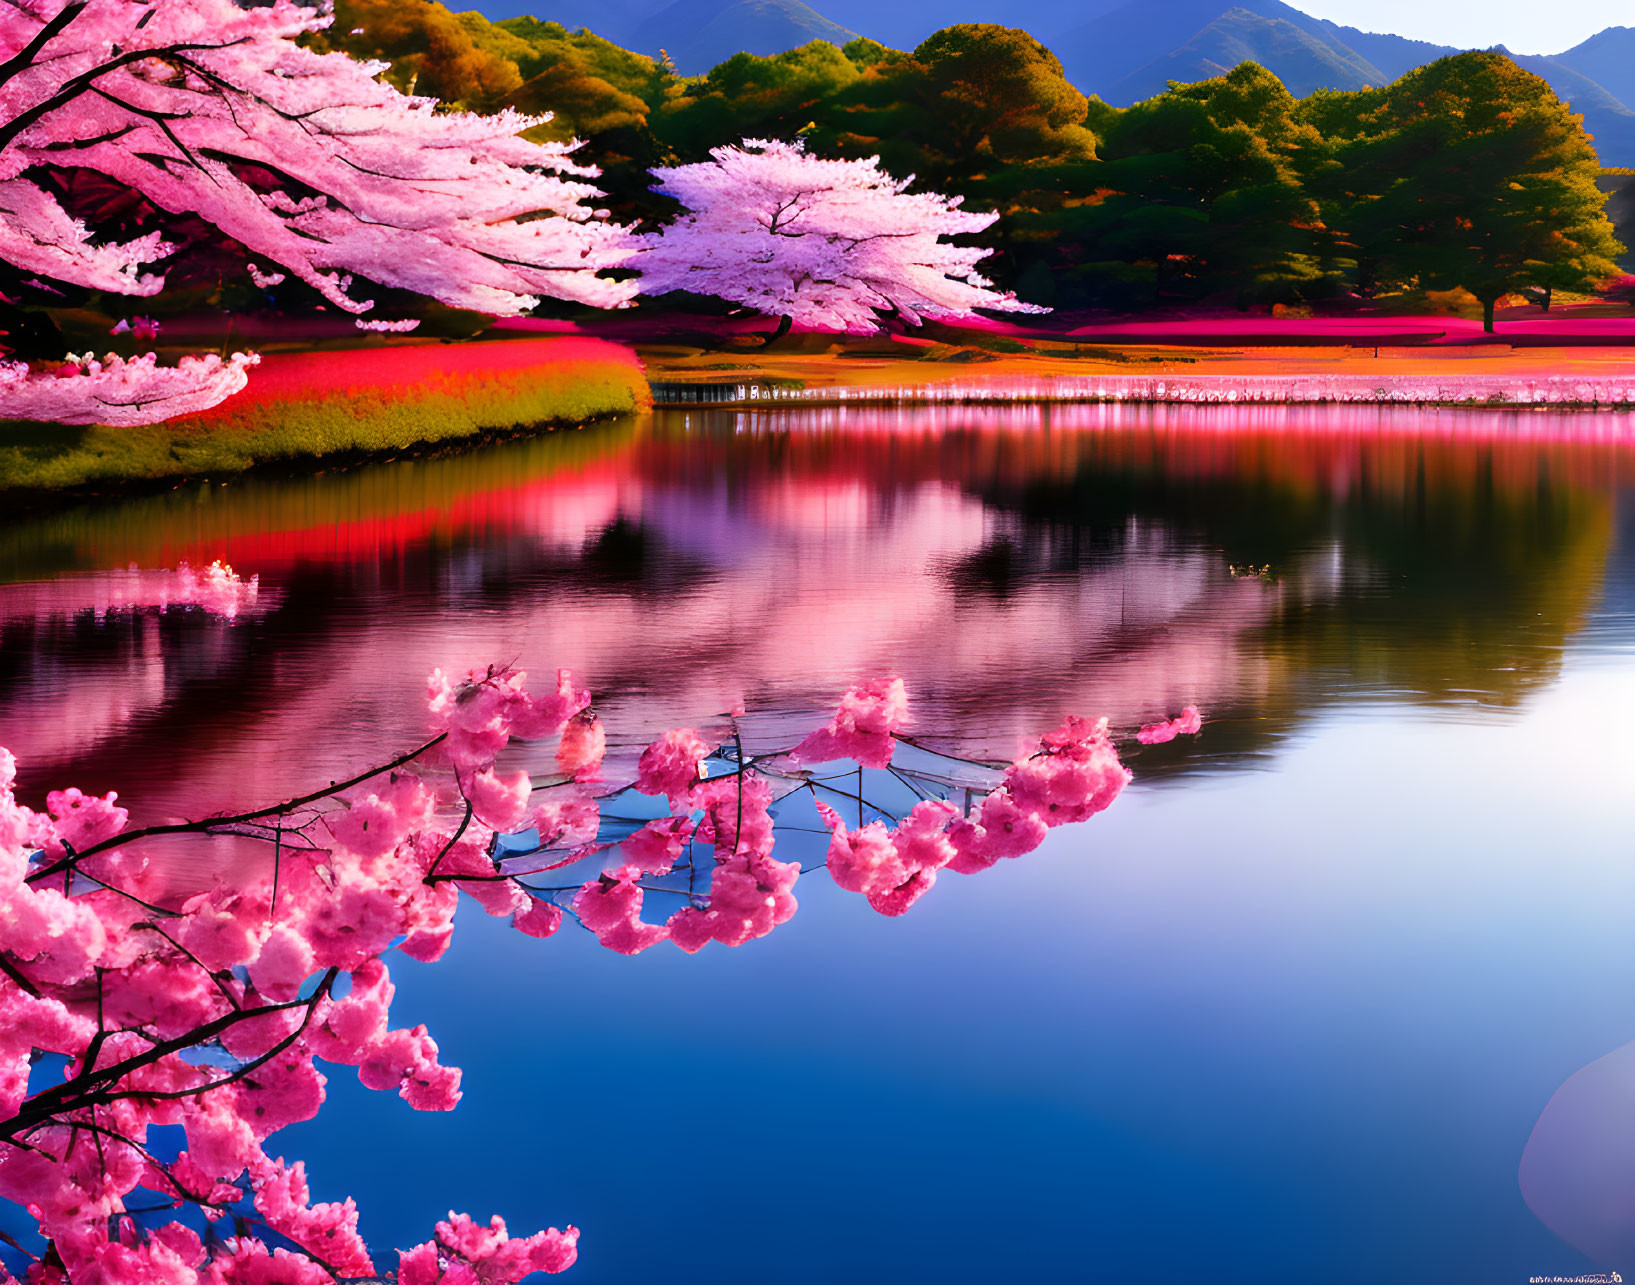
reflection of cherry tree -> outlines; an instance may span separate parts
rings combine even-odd
[[[89,611],[98,621],[110,613],[196,609],[230,620],[266,609],[277,601],[276,595],[262,596],[258,575],[245,580],[218,559],[200,570],[183,561],[175,570],[143,570],[136,567],[90,576],[75,577],[15,588],[0,605],[0,625],[21,614],[37,621],[55,616],[70,618]]]
[[[960,729],[959,752],[1001,758],[1062,709],[1097,709],[1130,730],[1193,702],[1217,713],[1254,708],[1256,737],[1277,735],[1343,672],[1347,691],[1491,693],[1506,705],[1540,689],[1600,578],[1611,527],[1606,491],[1632,474],[1629,454],[1595,440],[1589,420],[1482,411],[1435,419],[1368,408],[1316,411],[1024,407],[761,415],[659,419],[649,432],[572,435],[398,469],[256,484],[205,506],[186,496],[74,512],[14,528],[6,565],[25,575],[52,568],[228,558],[304,601],[297,647],[282,613],[267,624],[284,641],[276,674],[253,659],[269,628],[154,615],[67,627],[47,604],[71,590],[0,585],[7,654],[27,657],[31,683],[0,680],[0,724],[41,785],[77,764],[156,807],[187,816],[230,805],[250,777],[275,794],[301,789],[299,747],[317,724],[342,730],[337,771],[360,768],[415,733],[416,676],[437,664],[516,656],[526,667],[563,662],[609,693],[602,715],[646,734],[753,695],[754,721],[775,741],[830,691],[888,667],[903,674],[935,726]],[[1455,523],[1420,562],[1433,569],[1467,546],[1501,559],[1504,584],[1449,592],[1401,615],[1379,559],[1426,492],[1448,496]],[[1302,525],[1269,578],[1232,575],[1209,511],[1227,515],[1269,495],[1296,509]],[[1167,503],[1110,510],[1074,499],[1074,478],[1172,478]],[[640,533],[644,561],[621,580],[600,581],[608,530]],[[1485,510],[1461,500],[1492,483],[1497,545],[1468,522]],[[1344,604],[1361,589],[1380,618],[1358,623]],[[1233,502],[1217,511],[1181,502],[1179,488]],[[422,588],[410,599],[389,567],[411,565]],[[999,554],[1009,558],[1006,582],[977,579]],[[1089,522],[1100,523],[1090,557],[1073,552]],[[1062,496],[1043,516],[1027,505]]]
[[[630,785],[604,785],[605,732],[565,670],[546,692],[530,694],[519,672],[492,669],[456,679],[434,671],[428,694],[437,735],[418,748],[343,782],[277,804],[132,830],[117,798],[54,790],[41,813],[16,803],[12,755],[0,750],[0,1033],[0,1195],[28,1208],[43,1238],[30,1281],[323,1282],[376,1274],[351,1201],[312,1204],[303,1166],[267,1154],[270,1136],[317,1113],[326,1087],[318,1062],[355,1067],[365,1087],[396,1092],[415,1110],[451,1110],[459,1098],[459,1070],[443,1066],[427,1028],[392,1028],[388,950],[432,962],[447,949],[461,892],[529,937],[550,937],[570,914],[610,949],[630,955],[669,940],[686,952],[761,938],[794,915],[801,863],[773,856],[779,831],[817,818],[830,833],[824,863],[834,880],[888,915],[903,914],[948,869],[969,874],[1036,849],[1051,827],[1085,820],[1112,804],[1129,779],[1105,725],[1071,718],[1007,768],[946,759],[904,742],[908,694],[897,679],[849,690],[830,722],[783,751],[750,746],[733,715],[712,739],[684,727],[667,733],[643,751]],[[501,1283],[570,1266],[576,1255],[576,1228],[511,1238],[498,1218],[487,1227],[452,1213],[433,1239],[398,1256],[401,1285],[456,1279]],[[185,834],[263,845],[270,858],[191,894],[176,894],[147,859],[153,843]],[[540,783],[496,765],[512,738],[556,738],[556,774]],[[206,1236],[168,1215],[178,1205],[203,1213]],[[62,1071],[54,1083],[29,1071],[40,1056]],[[179,1125],[186,1144],[167,1148],[156,1129]],[[671,902],[660,920],[643,917],[648,898]]]

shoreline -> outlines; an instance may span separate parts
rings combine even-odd
[[[1610,415],[1611,438],[1635,437],[1635,350],[1625,346],[1516,349],[1502,345],[1375,348],[1338,344],[1232,348],[1154,344],[1126,347],[944,328],[929,334],[857,338],[797,335],[788,345],[714,347],[666,339],[509,330],[484,339],[277,352],[265,356],[248,389],[206,412],[143,428],[69,427],[45,424],[0,423],[0,506],[21,516],[72,503],[259,473],[316,475],[401,458],[428,458],[652,409],[748,411],[931,406],[1084,405],[1271,407],[1321,406],[1557,410]]]
[[[1620,377],[1591,379],[1572,376],[1452,382],[1428,380],[1423,376],[1279,377],[1173,376],[1050,376],[989,378],[981,382],[946,381],[909,384],[791,386],[789,382],[752,377],[737,383],[651,382],[655,409],[761,409],[771,405],[795,408],[858,405],[928,406],[932,405],[1087,404],[1267,406],[1355,405],[1586,410],[1635,413],[1635,373]]]
[[[634,351],[600,339],[565,337],[496,344],[422,344],[268,355],[256,370],[249,388],[208,411],[138,428],[79,427],[19,422],[0,423],[0,501],[12,511],[63,501],[233,477],[257,470],[323,471],[458,446],[553,431],[644,409],[651,404],[647,379]]]

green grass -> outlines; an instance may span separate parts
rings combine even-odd
[[[232,475],[265,464],[381,455],[519,429],[569,426],[637,409],[648,397],[645,379],[634,362],[546,362],[520,369],[424,372],[424,378],[403,383],[281,395],[281,390],[257,396],[254,371],[250,389],[209,413],[142,428],[74,427],[0,421],[0,491],[92,489],[114,483]]]

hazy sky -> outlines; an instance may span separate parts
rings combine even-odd
[[[1365,30],[1383,31],[1454,46],[1485,46],[1501,43],[1519,53],[1557,53],[1610,26],[1635,26],[1635,0],[1286,0],[1309,14]]]

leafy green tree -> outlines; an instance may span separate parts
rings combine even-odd
[[[524,80],[513,60],[477,44],[468,25],[444,6],[431,0],[335,0],[333,26],[308,39],[316,48],[343,51],[359,59],[375,59],[391,63],[385,78],[402,91],[436,98],[456,109],[491,112]]]
[[[1426,289],[1465,288],[1482,303],[1485,328],[1491,333],[1498,299],[1525,289],[1590,288],[1614,274],[1620,247],[1604,214],[1597,157],[1582,124],[1541,79],[1497,52],[1453,55],[1409,73],[1384,89],[1352,95],[1327,95],[1304,115],[1315,128],[1326,128],[1335,143],[1334,165],[1323,178],[1329,205],[1355,248],[1360,286],[1417,285]]]
[[[710,148],[752,137],[788,141],[815,128],[815,122],[860,75],[858,64],[827,41],[818,40],[770,57],[739,52],[703,76],[673,83],[652,118],[652,128],[659,141],[680,162],[697,162],[707,158]]]
[[[1318,132],[1296,119],[1296,101],[1266,69],[1247,62],[1225,76],[1191,85],[1174,85],[1168,92],[1121,111],[1098,106],[1099,158],[1059,173],[1058,188],[1069,195],[1056,211],[1021,222],[1055,232],[1054,244],[1040,236],[1055,276],[1070,285],[1080,302],[1154,302],[1176,295],[1195,297],[1230,291],[1240,306],[1332,292],[1331,236],[1306,188],[1307,175],[1325,162],[1326,150]]]
[[[1018,217],[1060,205],[1058,170],[1094,158],[1096,138],[1085,125],[1090,101],[1067,81],[1059,59],[1025,31],[991,24],[963,24],[935,32],[911,53],[887,50],[872,41],[854,41],[843,50],[860,74],[816,115],[808,146],[816,153],[855,158],[879,155],[888,172],[915,176],[922,187],[962,196],[970,209],[998,211],[1002,217],[980,240],[996,251],[984,270],[1011,287],[1020,287],[1022,273],[1038,258]]]

